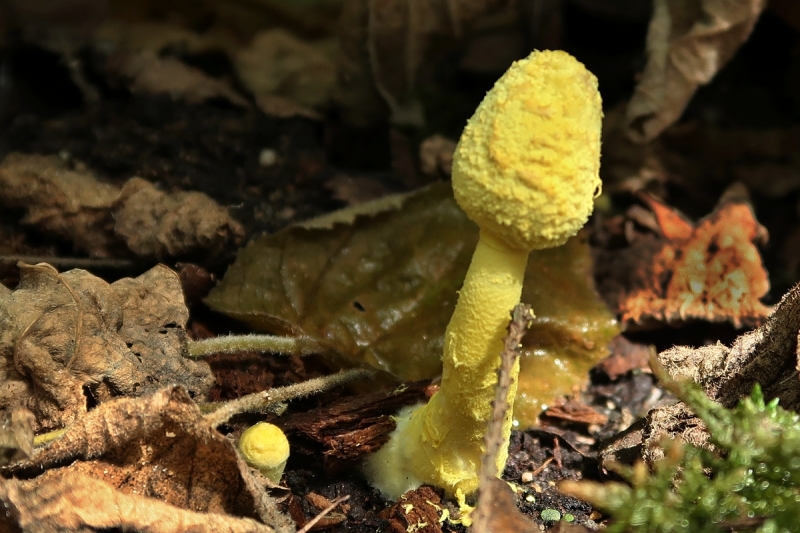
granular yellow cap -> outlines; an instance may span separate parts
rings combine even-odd
[[[250,466],[259,470],[264,475],[275,482],[279,482],[290,453],[290,446],[287,438],[280,428],[272,424],[264,422],[259,422],[244,431],[239,440],[238,447],[242,456]]]
[[[602,120],[602,104],[595,76],[571,55],[562,51],[534,51],[529,57],[514,63],[487,94],[468,123],[460,139],[453,160],[452,182],[456,200],[469,217],[495,238],[514,248],[529,250],[559,246],[576,233],[586,222],[593,209],[593,201],[601,189],[599,173]]]

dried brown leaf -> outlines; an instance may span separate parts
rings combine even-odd
[[[32,480],[0,480],[0,497],[6,505],[6,516],[0,517],[0,526],[34,533],[43,532],[92,532],[114,530],[121,530],[139,533],[181,533],[187,531],[217,531],[225,533],[274,533],[274,529],[251,519],[182,509],[155,499],[120,492],[108,483],[80,473],[65,471],[52,471]]]
[[[340,59],[338,99],[349,111],[350,119],[356,123],[368,123],[381,116],[383,103],[388,105],[396,122],[407,123],[421,120],[421,110],[410,97],[420,67],[437,41],[461,36],[465,26],[492,8],[505,4],[508,0],[345,0],[340,23],[339,38],[343,54]]]
[[[74,243],[75,247],[95,257],[118,257],[128,250],[146,259],[193,258],[206,264],[218,262],[240,243],[244,235],[243,227],[230,217],[227,211],[206,195],[195,192],[165,193],[141,178],[131,178],[121,189],[98,180],[93,172],[80,165],[73,168],[57,156],[10,154],[0,165],[0,204],[27,210],[23,222]]]
[[[441,135],[435,134],[421,142],[419,158],[421,171],[427,175],[441,177],[449,177],[452,169],[453,156],[456,146],[456,142]]]
[[[49,470],[46,475],[30,482],[34,487],[48,487],[51,479],[91,478],[105,494],[112,495],[107,501],[92,499],[82,502],[86,495],[76,500],[67,499],[82,508],[90,504],[97,507],[99,512],[113,515],[116,501],[121,498],[145,509],[154,498],[180,516],[179,508],[208,514],[204,520],[221,520],[216,515],[231,515],[260,519],[281,532],[293,530],[289,520],[277,511],[274,500],[265,493],[266,482],[242,461],[230,440],[214,430],[182,387],[171,386],[144,398],[121,398],[103,405],[77,419],[60,438],[39,451],[33,458],[19,462],[6,469],[6,473],[23,478],[36,475],[43,469]]]
[[[769,289],[769,280],[756,245],[766,242],[766,231],[755,218],[745,190],[741,185],[730,188],[721,199],[715,211],[695,224],[690,223],[679,213],[667,205],[648,196],[641,197],[653,212],[661,235],[659,239],[642,238],[636,241],[626,250],[616,253],[603,268],[608,270],[608,279],[603,280],[600,290],[615,302],[623,320],[635,323],[672,323],[692,320],[729,321],[736,326],[759,324],[771,310],[759,301]]]
[[[175,58],[161,57],[155,53],[144,51],[140,52],[120,52],[108,59],[107,74],[114,80],[127,86],[134,93],[160,94],[164,93],[191,103],[201,103],[210,99],[224,99],[235,105],[249,107],[249,103],[243,96],[236,92],[229,83],[209,76],[199,69],[190,66]]]
[[[324,47],[305,42],[284,29],[274,28],[259,32],[248,46],[238,50],[233,58],[234,64],[243,83],[256,97],[272,95],[282,97],[309,108],[318,107],[329,102],[336,79],[336,68],[334,62],[324,50]]]
[[[125,242],[129,249],[139,256],[156,258],[160,260],[172,257],[191,256],[209,258],[219,258],[225,255],[232,245],[238,245],[244,237],[243,227],[231,218],[226,210],[205,194],[194,192],[179,192],[168,194],[160,190],[151,183],[140,178],[132,178],[123,186],[113,214],[115,221],[114,231]]]
[[[29,410],[22,408],[17,408],[6,414],[5,419],[0,427],[0,466],[13,462],[21,460],[32,455],[34,435],[33,427],[35,423],[34,415]]]
[[[111,285],[83,270],[73,270],[60,275],[52,266],[42,263],[36,266],[20,264],[20,282],[16,290],[0,294],[0,409],[7,411],[19,406],[28,407],[36,416],[35,428],[39,430],[59,428],[70,424],[87,409],[87,402],[104,402],[115,396],[148,394],[164,383],[182,383],[200,399],[205,396],[214,382],[207,364],[188,360],[181,356],[186,337],[184,329],[188,316],[177,275],[166,267],[158,266],[135,279],[125,278]]]
[[[766,4],[766,0],[655,0],[653,12],[647,38],[648,63],[626,111],[630,138],[640,141],[650,141],[679,118],[697,88],[709,82],[718,71],[730,60],[741,45],[748,37]]]
[[[82,166],[70,168],[66,162],[56,156],[34,156],[14,153],[7,156],[0,165],[0,204],[14,208],[24,208],[27,212],[21,222],[34,226],[42,231],[73,242],[76,248],[89,252],[96,257],[114,257],[121,247],[113,235],[113,219],[108,215],[119,194],[118,189],[112,185],[98,181],[93,174]]]

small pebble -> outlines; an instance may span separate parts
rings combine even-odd
[[[259,154],[259,165],[264,167],[268,167],[272,166],[277,163],[278,159],[278,154],[274,149],[268,148],[263,148]]]

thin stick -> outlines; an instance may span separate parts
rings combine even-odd
[[[367,369],[352,369],[335,374],[312,379],[293,385],[273,389],[248,395],[225,403],[218,409],[204,416],[212,426],[216,427],[224,423],[237,414],[259,412],[277,402],[283,402],[321,392],[357,379],[373,375],[375,370]]]
[[[479,491],[482,493],[500,473],[496,472],[496,458],[502,444],[506,444],[502,436],[502,428],[504,419],[509,408],[508,393],[512,379],[511,374],[513,368],[520,355],[520,341],[527,331],[534,316],[530,306],[523,304],[518,304],[512,312],[512,317],[504,343],[500,366],[498,370],[498,380],[493,407],[492,417],[488,424],[485,440],[485,452],[483,456],[479,478]],[[488,526],[492,511],[492,499],[491,494],[479,494],[478,504],[473,514],[473,524],[469,530],[478,533],[483,533],[489,531]]]
[[[297,531],[297,533],[307,533],[315,524],[339,505],[350,498],[350,495],[346,495],[336,499],[326,508],[305,524],[303,528]]]
[[[285,337],[269,335],[230,335],[213,338],[187,342],[188,357],[197,358],[218,353],[233,353],[247,351],[254,351],[304,356],[322,351],[320,345],[310,337]]]
[[[131,269],[138,264],[132,260],[120,259],[94,258],[80,258],[68,257],[46,256],[22,255],[0,255],[0,262],[10,262],[15,263],[22,262],[30,264],[46,263],[64,268],[99,268],[122,269]]]

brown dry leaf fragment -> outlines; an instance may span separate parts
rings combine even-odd
[[[760,384],[766,398],[780,398],[780,403],[785,409],[796,410],[800,407],[800,384],[797,377],[797,370],[800,366],[800,358],[798,352],[798,332],[800,328],[800,286],[794,286],[783,298],[761,327],[739,336],[729,348],[720,344],[695,348],[680,346],[671,348],[658,355],[659,360],[674,379],[690,379],[700,384],[711,399],[731,408],[743,397],[749,395],[756,382]]]
[[[431,176],[444,177],[450,177],[452,169],[453,156],[456,146],[456,142],[441,135],[437,134],[429,137],[422,142],[419,150],[420,168],[423,173]]]
[[[455,203],[448,183],[438,183],[411,194],[393,196],[337,212],[256,240],[243,248],[223,279],[206,300],[212,308],[244,321],[260,332],[310,336],[331,355],[380,368],[406,380],[429,379],[439,374],[444,333],[477,241],[478,229]],[[534,307],[537,317],[523,348],[516,415],[523,426],[533,425],[542,405],[583,382],[589,369],[607,353],[606,344],[618,331],[615,321],[595,292],[591,278],[592,262],[586,244],[579,235],[560,248],[531,253],[522,298]]]
[[[80,473],[59,470],[48,472],[33,480],[0,480],[0,497],[6,505],[7,516],[0,516],[0,528],[30,532],[92,532],[116,530],[137,533],[182,533],[188,531],[211,531],[223,533],[273,533],[275,529],[251,519],[182,509],[155,499],[121,492],[108,483]]]
[[[506,0],[345,0],[339,24],[339,38],[342,51],[339,67],[339,83],[337,98],[349,113],[349,119],[356,124],[367,124],[382,116],[383,104],[388,104],[395,123],[419,123],[422,119],[420,106],[409,98],[419,69],[437,40],[460,37],[465,26],[491,9],[506,4]]]
[[[594,424],[602,425],[609,421],[607,416],[599,412],[590,406],[573,399],[565,400],[561,399],[556,401],[554,405],[548,407],[543,414],[544,417],[559,419],[567,422],[587,425]]]
[[[87,402],[104,402],[114,396],[146,394],[167,383],[182,383],[199,398],[205,397],[214,381],[207,363],[191,361],[180,356],[186,337],[184,329],[188,316],[177,275],[165,266],[157,266],[135,279],[125,278],[111,285],[83,270],[73,270],[60,275],[50,264],[20,265],[20,282],[16,290],[0,293],[0,410],[7,411],[19,406],[28,407],[36,416],[35,430],[49,430],[69,425],[87,409]]]
[[[766,4],[766,0],[655,0],[647,40],[648,63],[627,109],[627,122],[631,138],[641,142],[651,140],[679,118],[697,88],[709,82],[713,77],[731,58],[748,37]]]
[[[621,335],[614,338],[609,344],[610,355],[598,363],[595,368],[606,375],[610,381],[614,381],[631,371],[639,369],[649,371],[649,365],[648,361],[653,349],[648,345],[632,342],[625,337]]]
[[[729,321],[739,328],[742,324],[759,324],[771,310],[759,301],[769,289],[769,280],[756,245],[765,243],[766,231],[755,218],[744,187],[735,184],[724,194],[714,212],[693,225],[670,207],[650,197],[642,197],[653,211],[662,236],[660,241],[642,239],[620,254],[619,261],[629,260],[629,265],[614,264],[609,267],[619,269],[612,277],[625,280],[616,295],[618,308],[623,320],[635,323],[651,321],[671,323],[692,320]]]
[[[18,408],[6,413],[6,415],[0,428],[0,466],[21,460],[32,455],[33,449],[34,432],[33,428],[35,421],[34,415],[29,410],[22,408]]]
[[[252,471],[238,455],[232,442],[211,427],[183,387],[173,386],[158,391],[153,395],[141,398],[121,398],[103,405],[77,419],[59,439],[42,449],[31,459],[25,460],[6,468],[6,473],[21,477],[30,477],[49,469],[47,476],[98,480],[105,493],[116,495],[108,501],[94,500],[87,502],[97,506],[99,512],[113,514],[115,499],[126,498],[137,505],[147,505],[145,498],[156,498],[179,516],[182,512],[178,508],[215,515],[227,514],[261,519],[279,531],[292,531],[290,520],[277,511],[274,500],[265,493],[266,482]],[[48,485],[47,478],[42,482],[41,478],[28,483]]]
[[[226,254],[232,244],[238,245],[244,237],[243,228],[229,216],[228,212],[205,194],[194,192],[165,193],[149,182],[140,178],[131,178],[122,188],[114,213],[116,234],[124,240],[130,250],[140,256],[161,259],[172,257],[191,256],[218,258]]]
[[[285,98],[309,108],[318,107],[329,102],[336,79],[336,69],[331,52],[326,53],[326,47],[334,50],[335,44],[325,41],[316,45],[301,40],[282,27],[261,31],[248,46],[237,51],[233,58],[234,64],[243,83],[257,98],[263,95],[273,95]]]
[[[125,253],[126,248],[141,257],[158,260],[173,258],[195,259],[208,265],[218,262],[240,243],[244,235],[243,227],[229,216],[226,210],[204,194],[195,192],[165,193],[141,178],[131,178],[121,189],[97,180],[95,174],[80,165],[73,168],[57,156],[10,154],[0,165],[0,205],[27,209],[24,222],[74,243],[75,247],[95,257],[118,257]]]
[[[143,51],[139,52],[120,52],[109,58],[107,65],[107,73],[115,83],[127,86],[132,92],[156,94],[166,93],[176,99],[182,99],[189,103],[198,104],[210,99],[220,98],[240,107],[250,107],[249,102],[224,80],[213,78],[199,69],[190,66],[175,58],[161,57],[154,52]]]
[[[114,221],[109,215],[113,205],[119,195],[118,189],[112,185],[97,181],[94,175],[81,165],[71,169],[66,162],[57,156],[41,156],[12,153],[6,157],[0,165],[0,204],[13,208],[23,208],[27,211],[21,222],[34,226],[42,231],[72,242],[77,249],[86,251],[95,257],[115,257],[122,247],[113,234]]]

